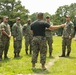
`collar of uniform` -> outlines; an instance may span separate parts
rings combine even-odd
[[[20,26],[20,23],[15,23],[19,26]]]
[[[8,23],[3,22],[4,25],[8,25]]]

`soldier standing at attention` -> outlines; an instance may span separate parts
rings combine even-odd
[[[70,20],[70,16],[68,15],[66,15],[66,24],[65,22],[66,26],[64,28],[62,38],[62,55],[59,57],[65,57],[66,46],[67,48],[67,52],[66,56],[68,57],[70,55],[71,49],[71,44],[74,31],[74,26],[72,22]]]
[[[35,69],[35,65],[37,62],[38,53],[40,52],[40,62],[42,66],[42,70],[43,70],[47,69],[45,67],[46,59],[46,55],[47,47],[46,43],[45,30],[46,27],[50,29],[51,30],[61,28],[65,26],[65,25],[51,26],[49,26],[51,25],[43,20],[44,19],[43,14],[44,13],[38,13],[37,20],[32,23],[31,26],[31,31],[33,35],[32,44],[33,53],[32,58],[32,69]]]
[[[75,35],[74,39],[76,42],[76,14],[74,17],[74,23],[73,21],[74,25],[74,29]]]
[[[16,20],[16,24],[15,22],[12,28],[12,32],[14,43],[14,58],[19,57],[21,56],[19,55],[22,47],[22,25],[20,23],[20,17],[17,17]]]
[[[31,19],[28,19],[27,22],[27,24],[24,24],[23,29],[23,33],[25,40],[25,51],[28,56],[28,48],[30,44],[30,54],[32,54],[31,45],[32,35],[30,30],[31,28],[30,23],[31,25]]]
[[[0,26],[1,31],[1,35],[0,40],[1,40],[0,47],[0,60],[2,60],[2,55],[4,50],[4,59],[8,59],[7,52],[8,54],[9,45],[11,34],[10,27],[8,23],[8,18],[9,17],[5,16],[3,17],[3,21]]]
[[[52,49],[52,47],[53,39],[51,29],[50,31],[47,27],[45,32],[46,38],[47,43],[48,41],[49,51],[49,57],[53,57],[52,54],[53,47]],[[46,17],[46,22],[50,24],[52,27],[53,23],[51,22],[50,21],[50,16],[48,14]]]
[[[1,28],[1,23],[0,25],[0,62],[2,59],[2,53],[1,46],[2,48],[1,37],[2,33]]]

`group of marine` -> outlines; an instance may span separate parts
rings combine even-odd
[[[46,50],[49,49],[49,57],[52,58],[53,56],[52,56],[52,51],[53,51],[52,43],[53,44],[53,35],[52,35],[52,31],[53,29],[52,28],[54,27],[53,23],[51,22],[51,19],[49,15],[46,16],[46,20],[45,23],[47,22],[51,27],[50,29],[48,28],[49,26],[46,26],[45,31],[44,30],[41,30],[45,32],[45,35],[42,32],[40,32],[40,29],[38,29],[38,26],[35,27],[33,24],[37,24],[37,23],[44,23],[42,20],[44,20],[40,18],[43,17],[43,14],[41,13],[38,14],[37,19],[35,22],[32,22],[30,18],[27,20],[27,23],[23,25],[23,26],[21,25],[21,18],[19,17],[16,18],[16,22],[13,24],[13,26],[12,26],[12,30],[10,29],[10,25],[8,24],[8,20],[9,20],[8,16],[5,16],[3,17],[3,22],[0,23],[0,61],[2,61],[2,58],[4,57],[4,59],[9,59],[7,55],[8,54],[9,46],[10,46],[10,38],[11,38],[11,36],[13,36],[14,58],[17,58],[20,57],[21,48],[22,48],[22,37],[24,36],[25,39],[25,52],[27,56],[28,54],[32,54],[33,56],[32,56],[32,63],[33,63],[32,67],[34,68],[35,67],[35,64],[37,62],[38,52],[40,51],[38,50],[38,52],[34,51],[36,49],[42,48],[42,51],[44,49],[45,45],[43,47],[39,47],[39,46],[42,46],[42,43],[44,44],[44,41],[46,41],[47,44],[48,44],[47,48],[45,48]],[[71,42],[72,42],[73,34],[74,33],[74,25],[73,22],[70,20],[70,16],[69,15],[66,15],[66,22],[65,22],[65,26],[62,26],[62,25],[59,27],[58,28],[65,28],[63,29],[63,34],[62,34],[62,55],[58,57],[66,57],[66,56],[69,57],[71,51]],[[41,60],[40,61],[43,62],[43,60],[45,60],[45,59],[43,59],[44,57],[42,54],[41,57],[40,56]],[[44,64],[42,64],[42,68],[45,69],[45,67]],[[67,54],[66,54],[66,46],[67,46]],[[32,30],[35,31],[33,35]],[[45,54],[44,50],[43,52],[39,52]],[[44,35],[46,37],[46,39],[44,38]],[[39,39],[42,40],[39,42]],[[40,42],[43,41],[41,44]],[[54,29],[57,29],[57,28],[54,28]],[[35,32],[38,34],[35,34]],[[75,36],[75,39],[76,39],[76,36]],[[4,56],[3,56],[3,53],[4,53]],[[33,62],[35,62],[34,64]],[[38,29],[38,32],[37,29]],[[40,43],[40,45],[39,44]],[[29,51],[29,50],[31,50]],[[47,53],[47,51],[46,52]],[[46,24],[47,25],[47,24]],[[51,30],[52,29],[52,30]],[[37,31],[37,32],[36,31]],[[40,37],[41,36],[41,37]],[[34,42],[33,42],[34,41]],[[30,46],[30,47],[29,47]],[[37,48],[38,47],[38,48]],[[43,52],[44,52],[44,53]],[[36,53],[37,53],[37,54]],[[3,57],[2,56],[3,56]],[[36,58],[35,57],[36,57]],[[36,60],[35,59],[36,59]],[[42,61],[41,60],[42,60]],[[45,62],[44,62],[45,63]]]

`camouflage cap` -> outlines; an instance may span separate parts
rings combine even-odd
[[[29,19],[28,17],[27,21],[31,21],[30,17]]]
[[[3,18],[7,18],[8,20],[8,16],[3,16]]]
[[[66,19],[67,18],[69,17],[70,19],[70,15],[66,15]]]
[[[48,16],[47,14],[46,18],[50,18],[49,14]]]
[[[16,20],[20,20],[20,17],[17,17]]]

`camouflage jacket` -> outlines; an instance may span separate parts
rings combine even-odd
[[[7,23],[2,22],[0,27],[1,31],[4,30],[9,36],[11,31],[10,30],[10,25]],[[4,40],[9,40],[9,38],[5,35],[1,33],[1,39]]]
[[[65,38],[69,38],[70,35],[73,36],[74,30],[74,26],[72,22],[71,21],[69,22],[64,23],[67,25],[64,27],[63,34],[64,39]]]
[[[2,33],[1,30],[1,23],[0,25],[0,40],[1,38]]]
[[[47,38],[48,37],[52,38],[52,34],[51,30],[50,30],[46,28],[45,34]],[[52,22],[49,23],[52,27],[53,23]]]
[[[22,40],[22,34],[23,36],[22,29],[22,25],[20,24],[14,23],[14,24],[12,28],[12,36],[18,40]]]
[[[27,24],[24,24],[23,27],[23,35],[26,36],[30,36],[31,35],[30,28],[31,30],[31,26]]]

